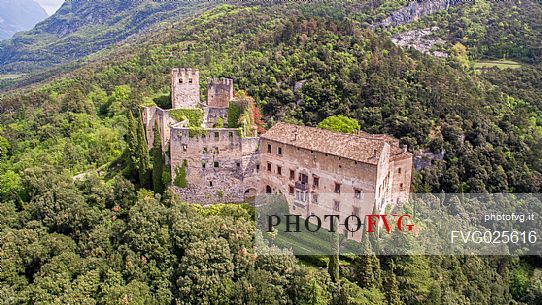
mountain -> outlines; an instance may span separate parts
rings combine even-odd
[[[0,0],[0,40],[2,40],[10,38],[17,32],[23,31],[31,29],[39,22],[47,18],[48,16],[45,10],[38,4],[32,0]]]
[[[76,60],[97,51],[119,42],[154,25],[169,19],[180,19],[210,5],[208,1],[168,1],[162,2],[151,0],[75,0],[65,2],[55,14],[30,31],[17,34],[14,38],[0,42],[0,73],[25,73]]]

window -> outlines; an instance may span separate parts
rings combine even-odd
[[[233,132],[229,132],[229,138],[233,138]]]
[[[269,161],[267,164],[267,171],[270,172],[271,172],[272,166],[272,165]]]
[[[268,184],[266,187],[266,192],[267,194],[271,194],[272,193],[272,189]]]
[[[282,175],[282,167],[281,166],[277,166],[277,173],[278,175]]]
[[[277,153],[279,154],[277,155],[282,155],[282,147],[278,147]]]
[[[189,78],[189,83],[192,84],[193,83],[193,79],[191,78]]]
[[[291,169],[290,170],[289,175],[289,179],[291,180],[295,180],[295,171]]]
[[[308,196],[307,197],[307,192],[298,190],[296,190],[295,193],[295,197],[297,201],[302,202],[307,202]]]
[[[183,152],[187,152],[187,145],[185,144],[182,145]]]
[[[206,163],[204,162],[202,162],[202,168],[206,168]]]
[[[215,132],[214,134],[214,138],[215,140],[219,140],[220,136],[219,132]]]
[[[400,167],[398,170],[398,174],[401,174],[402,170]]]
[[[354,197],[357,199],[361,199],[361,190],[357,189],[354,190],[355,194],[354,192]]]
[[[340,211],[340,202],[336,200],[333,201],[334,205],[334,211]]]
[[[236,165],[238,168],[241,166],[240,162],[237,162]]]
[[[205,155],[208,151],[208,148],[206,147],[203,148],[203,152]]]
[[[180,85],[181,84],[183,83],[183,79],[181,77],[179,80]]]
[[[317,176],[313,177],[313,186],[316,188],[320,187],[319,186],[319,177],[315,177]]]
[[[213,182],[211,181],[209,181],[209,186],[212,187],[213,186]]]
[[[258,173],[260,169],[260,165],[258,163],[256,166],[256,170]]]
[[[404,187],[403,183],[400,183],[400,190],[403,191],[404,191],[405,188]]]
[[[217,168],[219,167],[219,162],[215,161],[214,163],[214,167]]]
[[[272,148],[271,144],[268,144],[267,148],[267,152],[270,153],[271,153],[272,149]]]
[[[335,193],[340,193],[341,191],[341,184],[339,183],[335,183]]]
[[[318,194],[316,193],[312,193],[312,201],[314,204],[318,204]]]
[[[289,188],[289,194],[294,194],[294,187],[290,185]]]

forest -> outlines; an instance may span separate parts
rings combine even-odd
[[[253,209],[247,204],[219,204],[205,208],[180,202],[171,191],[163,188],[162,152],[145,147],[138,107],[169,92],[169,74],[171,67],[198,67],[202,81],[208,77],[229,77],[235,80],[236,90],[246,90],[261,110],[267,127],[278,121],[316,126],[330,116],[341,115],[358,120],[360,130],[373,133],[388,133],[400,139],[414,154],[422,152],[435,156],[426,167],[416,172],[413,183],[415,192],[539,192],[542,185],[542,110],[538,100],[540,67],[535,65],[516,71],[489,70],[481,74],[464,67],[465,55],[457,51],[445,61],[395,46],[387,36],[365,29],[353,18],[327,13],[327,6],[276,5],[262,6],[237,6],[225,4],[89,58],[83,66],[31,86],[5,92],[1,96],[0,159],[0,294],[4,304],[441,304],[542,304],[542,264],[539,257],[416,256],[296,257],[287,251],[257,243]]]

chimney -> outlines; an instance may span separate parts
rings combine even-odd
[[[407,145],[403,145],[403,153],[406,153],[408,150],[408,146]]]

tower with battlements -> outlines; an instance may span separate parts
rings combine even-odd
[[[199,72],[197,69],[185,68],[176,68],[172,70],[171,85],[171,95],[172,107],[173,109],[190,108],[197,108],[200,102]]]
[[[208,89],[207,106],[215,108],[228,108],[229,103],[234,97],[233,80],[228,78],[214,78],[209,80],[208,85]]]

